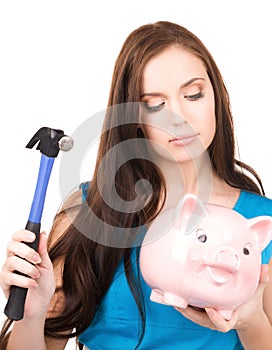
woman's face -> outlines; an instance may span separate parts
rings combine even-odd
[[[211,83],[204,66],[201,60],[181,47],[173,46],[163,52],[149,61],[145,68],[142,81],[141,94],[141,116],[142,128],[146,138],[152,141],[152,147],[158,155],[164,158],[175,160],[180,163],[197,158],[206,151],[213,139],[216,127],[214,95]]]

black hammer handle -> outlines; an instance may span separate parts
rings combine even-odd
[[[5,315],[11,319],[15,321],[21,320],[23,318],[25,301],[28,289],[16,286],[12,286],[11,285],[9,298],[4,310]],[[24,243],[36,250],[38,249],[39,238],[40,232],[40,224],[38,223],[34,223],[30,221],[28,221],[26,226],[25,228],[30,231],[34,232],[36,236],[35,241],[31,243]],[[16,272],[19,274],[24,275],[18,272]]]

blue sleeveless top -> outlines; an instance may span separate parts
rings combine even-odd
[[[140,275],[141,285],[143,291],[146,317],[146,325],[143,340],[137,349],[142,350],[216,350],[220,349],[229,350],[240,350],[244,349],[240,342],[236,331],[234,330],[224,333],[200,326],[187,319],[172,307],[153,302],[149,298],[151,291]],[[137,307],[126,279],[122,262],[117,269],[112,283],[101,303],[91,324],[79,337],[80,342],[92,350],[134,350],[138,342],[141,328],[141,318]],[[247,218],[251,218],[262,215],[267,215],[272,216],[272,200],[246,191],[241,191],[239,198],[234,208],[238,212]],[[272,256],[272,241],[262,253],[262,263],[267,264]],[[136,247],[132,253],[132,261],[136,269]]]

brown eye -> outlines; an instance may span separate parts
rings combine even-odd
[[[198,240],[202,243],[205,243],[207,240],[207,236],[203,230],[202,229],[198,229],[196,232],[196,236]]]

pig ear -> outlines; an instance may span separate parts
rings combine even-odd
[[[185,223],[187,226],[187,231],[191,231],[199,223],[200,219],[204,216],[207,211],[205,206],[203,202],[196,196],[192,194],[186,194],[178,204],[176,207],[175,214],[175,220],[176,224],[180,229]]]
[[[257,234],[258,240],[259,245],[261,250],[264,250],[267,245],[269,244],[272,239],[272,217],[268,216],[261,216],[251,219],[249,219],[247,223],[247,227],[252,230]]]

